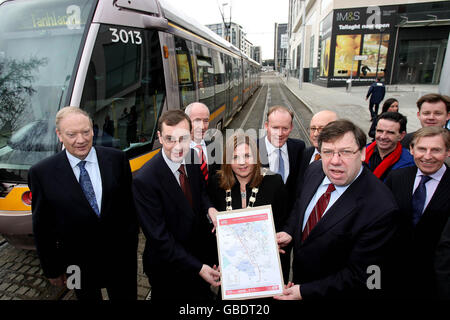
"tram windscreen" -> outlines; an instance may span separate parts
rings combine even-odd
[[[75,64],[88,18],[96,2],[87,0],[31,0],[29,1],[7,1],[0,5],[0,76],[0,177],[1,181],[20,182],[26,181],[26,171],[31,165],[52,154],[57,150],[58,142],[55,132],[54,120],[56,113],[66,102],[67,89],[74,72]]]

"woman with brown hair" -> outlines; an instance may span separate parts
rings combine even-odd
[[[272,172],[267,169],[262,167],[256,143],[253,138],[239,130],[227,140],[226,147],[224,154],[224,162],[221,168],[208,184],[208,188],[210,199],[214,207],[219,211],[226,211],[264,205],[272,205],[272,210],[276,229],[282,228],[287,216],[285,207],[286,199],[285,187],[281,176]]]

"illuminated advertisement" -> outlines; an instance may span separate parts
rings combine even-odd
[[[368,7],[341,9],[335,10],[321,22],[320,51],[318,65],[320,69],[317,83],[328,86],[345,86],[347,80],[351,77],[353,85],[366,85],[372,83],[376,77],[387,77],[392,59],[394,41],[389,41],[395,38],[397,10],[398,6],[389,6],[377,7]]]
[[[321,55],[320,62],[321,60],[320,67],[320,76],[323,76],[328,77],[328,72],[330,57],[330,50],[331,38],[329,38],[322,41],[322,48],[325,48],[321,51]]]
[[[362,55],[367,56],[367,60],[361,61],[360,68],[360,77],[385,77],[385,70],[387,62],[387,57],[389,45],[390,34],[365,34],[364,37]]]
[[[352,72],[354,77],[358,70],[358,65],[353,59],[354,55],[359,55],[361,46],[361,35],[338,35],[336,38],[335,57],[334,72],[334,76],[349,76]]]

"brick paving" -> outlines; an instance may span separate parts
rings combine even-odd
[[[76,298],[72,290],[58,288],[51,285],[43,275],[36,252],[31,250],[24,250],[15,248],[8,244],[5,244],[0,247],[0,300],[75,300]],[[138,300],[144,300],[147,298],[150,288],[147,278],[143,272],[142,261],[142,254],[145,244],[145,238],[141,232],[139,237],[138,260]],[[4,239],[0,237],[0,245]]]

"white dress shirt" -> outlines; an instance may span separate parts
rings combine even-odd
[[[279,172],[278,171],[279,163],[278,157],[279,159],[279,149],[281,149],[282,158],[284,162],[284,183],[286,183],[287,178],[289,175],[289,159],[287,146],[286,142],[281,148],[276,148],[271,144],[266,135],[265,140],[266,148],[268,156],[269,166],[270,170],[275,173]]]
[[[161,149],[162,156],[169,168],[171,170],[175,177],[179,185],[181,186],[180,181],[180,174],[178,170],[179,169],[181,165],[185,165],[185,160],[184,160],[181,162],[175,162],[168,158],[165,153],[163,149]],[[187,170],[185,166],[185,171],[187,177],[188,175]]]
[[[331,182],[327,176],[325,176],[322,182],[319,186],[306,209],[302,226],[302,230],[304,230],[309,217],[314,207],[319,199],[327,190],[328,186]],[[335,190],[330,195],[330,200],[322,216],[323,217],[331,207],[355,180],[358,178],[362,171],[362,166],[359,172],[355,178],[350,184],[343,186],[339,186],[335,185]]]
[[[428,176],[433,179],[431,179],[425,184],[426,190],[426,198],[424,206],[422,213],[423,213],[429,203],[441,180],[446,170],[446,166],[443,164],[441,168],[436,172],[433,174]],[[413,187],[412,193],[413,195],[420,182],[422,176],[425,175],[422,171],[418,168],[415,180]]]
[[[195,150],[196,153],[199,158],[200,162],[201,160],[199,156],[199,151],[197,147],[196,146],[200,144],[202,148],[203,152],[203,153],[205,156],[205,160],[207,164],[209,163],[208,160],[208,156],[206,144],[204,140],[202,139],[200,143],[197,143],[193,141],[195,140],[191,140],[190,144],[190,148]]]
[[[101,213],[102,191],[102,181],[98,161],[96,151],[93,146],[90,151],[84,160],[86,161],[85,168],[87,171],[93,187],[99,211]],[[80,175],[80,170],[77,164],[82,161],[78,158],[70,154],[66,148],[66,154],[73,171],[78,182]]]
[[[318,150],[316,149],[318,148],[314,148],[314,152],[311,157],[310,160],[309,164],[310,162],[310,164],[315,161],[315,158],[316,154],[319,154]]]

